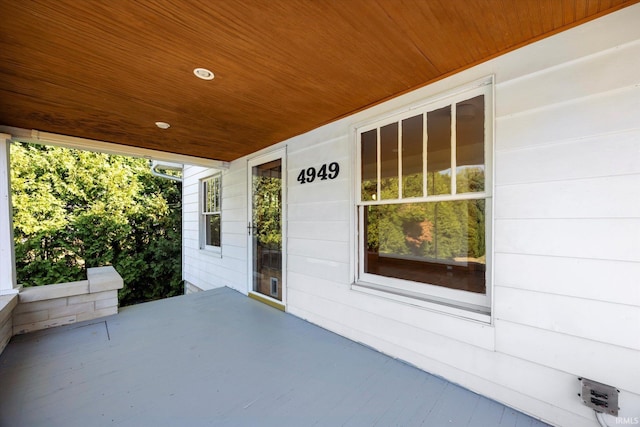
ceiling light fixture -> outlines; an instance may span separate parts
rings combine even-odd
[[[170,126],[170,124],[165,122],[157,121],[159,122],[155,122],[155,124],[158,128],[163,129],[168,129]]]
[[[210,70],[203,68],[195,68],[193,71],[196,77],[197,77],[204,80],[213,80],[215,76],[214,75]]]

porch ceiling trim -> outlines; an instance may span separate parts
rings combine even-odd
[[[229,162],[209,159],[137,147],[118,144],[102,141],[98,141],[89,139],[33,130],[4,126],[0,126],[0,132],[11,135],[12,141],[16,141],[59,146],[68,148],[84,150],[115,155],[122,155],[143,158],[165,162],[207,167],[221,170],[225,170],[229,168]]]

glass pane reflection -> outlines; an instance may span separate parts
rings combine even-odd
[[[428,182],[427,191],[428,195],[451,194],[451,107],[447,106],[427,113],[427,164]]]
[[[485,281],[486,259],[485,236],[485,200],[463,200],[459,201],[424,203],[411,203],[369,206],[365,207],[365,226],[367,253],[365,260],[365,272],[378,275],[397,278],[484,294],[486,290]]]
[[[466,100],[456,104],[456,189],[457,193],[478,192],[484,191],[484,167],[485,163],[484,154],[484,96],[480,95],[474,98]]]
[[[377,129],[372,130],[361,134],[361,200],[366,201],[375,200],[377,195]]]
[[[402,121],[402,175],[403,179],[402,186],[402,198],[423,197],[423,115],[418,115]]]
[[[381,174],[380,185],[381,199],[395,199],[399,198],[398,165],[398,123],[394,123],[380,128],[380,150]]]

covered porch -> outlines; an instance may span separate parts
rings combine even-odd
[[[14,337],[0,357],[0,425],[21,426],[142,426],[257,425],[448,426],[541,426],[546,425],[526,415],[352,341],[248,298],[228,288],[218,289],[124,308],[117,315]]]

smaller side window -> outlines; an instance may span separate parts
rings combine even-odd
[[[220,249],[221,243],[221,175],[217,174],[201,181],[201,228],[200,232],[201,236],[201,248],[211,247]]]

